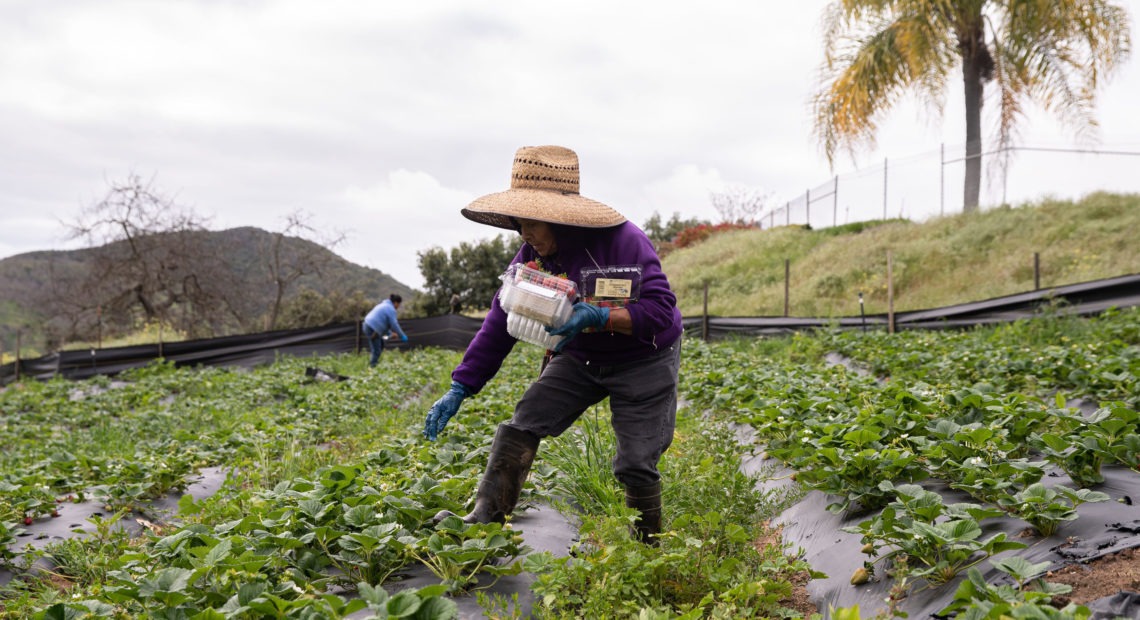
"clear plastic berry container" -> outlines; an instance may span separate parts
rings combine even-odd
[[[558,327],[567,321],[572,313],[572,307],[577,295],[577,286],[573,281],[548,274],[522,264],[514,264],[501,277],[503,284],[499,292],[500,304],[508,314],[507,333],[520,340],[546,348],[552,348],[563,338],[547,335],[545,327]]]
[[[507,331],[513,337],[521,341],[547,349],[553,349],[566,337],[562,336],[554,336],[546,332],[546,326],[534,319],[512,312],[507,312]]]

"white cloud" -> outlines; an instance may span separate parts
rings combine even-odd
[[[415,288],[424,286],[416,261],[416,253],[432,247],[450,248],[473,238],[489,238],[504,232],[471,222],[460,214],[460,209],[476,197],[467,192],[445,187],[427,172],[400,169],[389,173],[385,179],[367,187],[350,186],[344,190],[337,220],[346,227],[349,235],[341,253],[348,260],[378,269]]]

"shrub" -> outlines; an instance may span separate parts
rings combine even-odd
[[[704,223],[686,228],[680,231],[672,241],[672,249],[680,249],[703,241],[716,233],[732,230],[756,228],[758,226],[752,224],[729,222],[723,222],[718,224],[710,224]]]

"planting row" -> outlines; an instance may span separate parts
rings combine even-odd
[[[937,586],[992,555],[1026,546],[999,534],[981,541],[982,523],[986,518],[1011,517],[1023,520],[1041,536],[1053,535],[1064,523],[1076,519],[1079,504],[1106,501],[1109,496],[1096,490],[1106,463],[1140,469],[1140,416],[1136,413],[1140,312],[1128,311],[1088,320],[1059,318],[976,331],[886,335],[879,333],[830,333],[794,338],[788,352],[776,358],[765,355],[767,345],[755,341],[691,347],[686,391],[697,405],[754,428],[767,453],[795,470],[797,480],[834,498],[828,509],[844,514],[876,513],[851,531],[863,536],[864,552],[872,557],[853,580],[863,582],[879,561],[906,559],[910,575]],[[973,497],[979,503],[944,505],[941,496],[913,484],[934,477]],[[822,353],[834,348],[857,360],[873,360],[873,375],[825,362]],[[1067,405],[1066,394],[1097,400],[1100,406],[1087,413]],[[1042,484],[1043,475],[1055,466],[1069,476],[1071,484]]]
[[[1044,396],[1057,391],[1099,402],[1122,401],[1134,408],[1140,406],[1140,315],[1140,306],[1121,310],[1110,310],[1099,316],[1086,320],[1068,318],[1051,311],[1036,319],[998,328],[966,331],[911,331],[894,334],[882,332],[824,332],[819,335],[825,347],[851,358],[878,376],[908,383],[920,382],[937,386],[959,386],[986,383],[999,391]]]

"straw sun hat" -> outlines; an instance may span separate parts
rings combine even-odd
[[[623,223],[627,219],[609,206],[579,195],[579,165],[576,153],[568,148],[556,146],[519,147],[513,161],[510,189],[478,198],[461,211],[464,216],[475,222],[513,230],[517,229],[509,218],[520,218],[588,228],[605,228]]]

